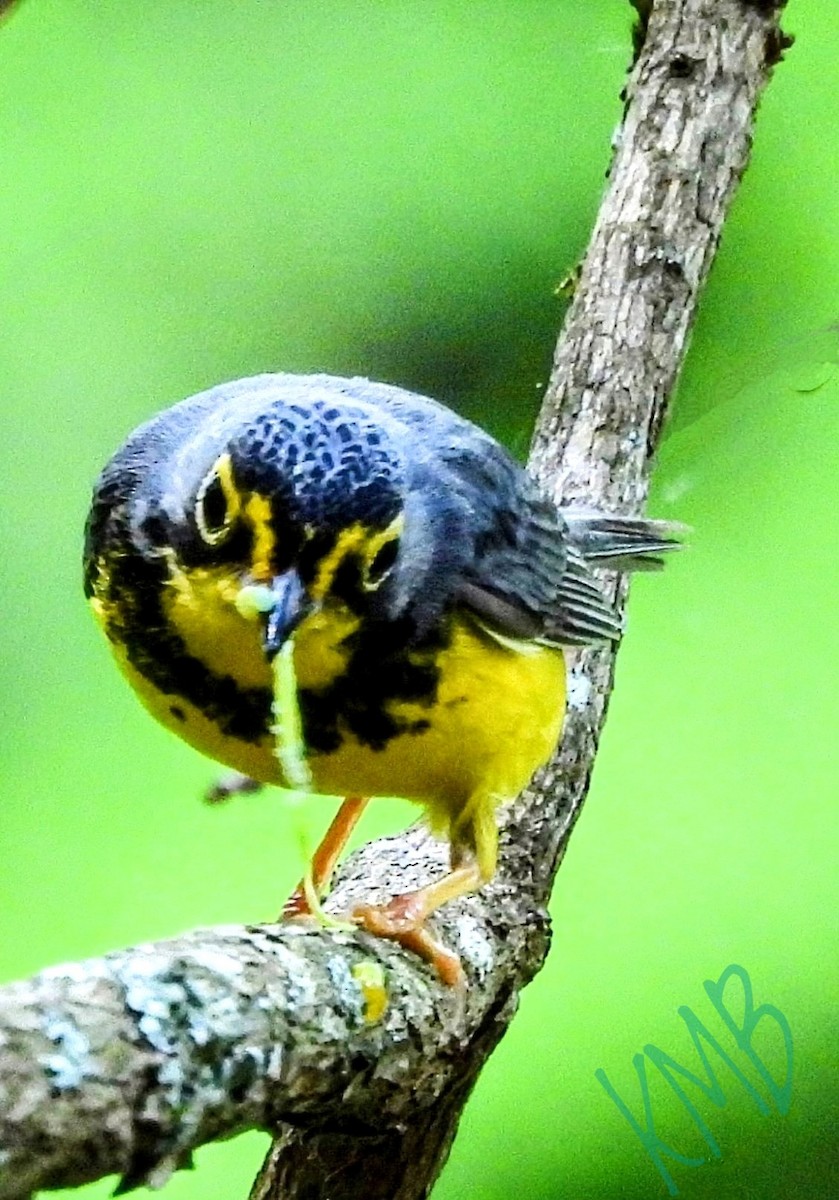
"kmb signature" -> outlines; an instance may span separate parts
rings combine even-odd
[[[793,1041],[789,1022],[776,1006],[769,1004],[754,1006],[752,986],[748,973],[742,966],[732,964],[725,969],[717,982],[705,981],[704,989],[712,1005],[734,1042],[737,1050],[752,1066],[764,1085],[768,1100],[755,1088],[734,1060],[691,1009],[684,1005],[677,1010],[690,1035],[704,1072],[704,1078],[683,1066],[655,1045],[650,1044],[632,1058],[639,1083],[644,1119],[636,1118],[602,1069],[595,1071],[595,1076],[639,1140],[672,1195],[678,1195],[678,1189],[664,1160],[669,1159],[684,1166],[697,1167],[708,1160],[704,1157],[691,1157],[668,1145],[656,1131],[649,1090],[645,1059],[653,1064],[679,1099],[714,1157],[722,1157],[719,1146],[706,1122],[679,1080],[687,1081],[719,1109],[726,1107],[727,1098],[712,1068],[706,1047],[713,1052],[745,1091],[761,1114],[768,1115],[774,1110],[783,1115],[789,1111],[792,1091]],[[785,1076],[782,1084],[777,1083],[752,1045],[753,1034],[761,1021],[773,1021],[782,1034],[785,1059]],[[739,980],[743,992],[728,1005],[725,995],[726,985],[733,979]],[[739,1022],[732,1014],[732,1009],[743,1017]]]

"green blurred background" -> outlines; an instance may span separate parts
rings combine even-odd
[[[116,672],[80,596],[80,541],[92,477],[129,430],[156,409],[215,382],[271,368],[364,373],[446,399],[525,454],[562,310],[553,288],[582,252],[600,196],[628,53],[630,9],[622,0],[239,0],[96,0],[27,0],[0,29],[0,379],[2,383],[2,797],[0,801],[0,979],[19,977],[47,965],[206,924],[271,918],[299,872],[301,837],[313,842],[331,814],[315,802],[295,811],[274,796],[250,797],[217,811],[197,802],[214,768],[146,717]],[[751,1079],[758,1079],[702,991],[732,961],[749,971],[756,997],[781,1009],[794,1033],[791,1111],[763,1116],[722,1067],[723,1109],[692,1093],[723,1154],[715,1161],[671,1089],[647,1063],[657,1133],[704,1166],[670,1165],[680,1194],[690,1198],[830,1197],[839,1193],[829,1176],[839,1088],[829,1019],[837,992],[835,920],[837,388],[835,369],[839,266],[835,67],[839,12],[832,0],[792,0],[785,23],[798,39],[761,106],[754,156],[708,285],[651,505],[694,526],[693,547],[661,577],[636,582],[610,719],[592,789],[554,893],[554,952],[478,1085],[435,1199],[666,1197],[663,1181],[593,1074],[600,1067],[639,1119],[642,1105],[631,1057],[650,1042],[695,1071],[699,1063],[676,1008],[688,1004]],[[174,1200],[243,1198],[268,1142],[256,1133],[198,1153],[196,1173],[180,1173],[167,1187]],[[753,1042],[776,1077],[784,1075],[780,1036],[764,1021]],[[366,821],[365,837],[399,828],[407,813],[384,801]]]

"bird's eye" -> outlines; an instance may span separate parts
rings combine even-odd
[[[198,491],[195,508],[195,519],[200,534],[205,543],[211,546],[219,545],[229,534],[235,514],[235,494],[229,479],[229,460],[225,457],[213,466],[204,479]],[[227,473],[227,487],[223,475],[226,467]]]
[[[371,591],[377,589],[391,571],[397,560],[399,543],[396,537],[390,539],[380,546],[372,558],[366,566],[363,582],[366,589]]]

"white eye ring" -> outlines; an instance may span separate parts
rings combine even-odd
[[[237,507],[232,503],[230,492],[223,479],[221,469],[223,460],[219,460],[208,472],[201,484],[197,493],[194,512],[196,525],[203,541],[210,546],[216,546],[222,543],[230,533]],[[223,513],[219,508],[223,504]]]

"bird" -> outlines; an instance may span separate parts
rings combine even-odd
[[[264,374],[215,386],[163,410],[136,429],[107,463],[94,486],[84,539],[84,590],[119,666],[149,713],[195,748],[235,772],[243,787],[293,787],[344,800],[304,880],[283,909],[287,918],[313,914],[350,832],[371,796],[400,796],[421,806],[432,830],[450,843],[448,873],[419,890],[353,909],[352,923],[421,955],[447,985],[464,985],[461,961],[426,922],[441,905],[480,889],[495,873],[498,850],[496,809],[520,793],[560,740],[566,704],[567,648],[619,641],[623,620],[596,569],[655,569],[681,541],[676,523],[557,505],[493,437],[441,403],[390,384],[326,375]],[[278,686],[280,660],[286,664],[288,687]]]

